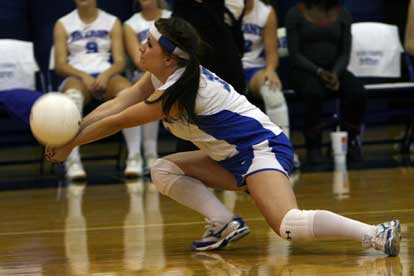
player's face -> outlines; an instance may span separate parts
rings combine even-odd
[[[158,7],[157,0],[140,0],[140,4],[142,9],[144,9],[152,7]]]
[[[154,37],[150,34],[148,37],[147,42],[141,46],[140,51],[141,53],[139,65],[142,70],[146,70],[151,72],[153,73],[160,70],[162,66],[163,62],[164,54],[159,44]]]
[[[75,0],[77,7],[83,7],[96,6],[96,0]]]

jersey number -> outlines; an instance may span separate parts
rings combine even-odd
[[[216,81],[223,85],[224,89],[229,92],[230,92],[230,85],[226,82],[217,76],[207,69],[203,67],[202,68],[202,72],[207,78],[208,79],[212,81]]]
[[[86,45],[86,49],[88,54],[91,53],[97,53],[98,51],[98,44],[96,42],[92,41],[90,43],[89,41]]]

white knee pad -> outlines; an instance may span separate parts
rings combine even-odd
[[[184,176],[184,172],[174,163],[168,160],[160,158],[156,160],[153,164],[151,168],[151,176],[153,184],[157,187],[158,191],[163,194],[168,196],[171,187],[180,177]]]
[[[274,124],[278,125],[288,137],[290,136],[289,127],[289,119],[288,108],[283,93],[280,89],[276,89],[272,90],[267,84],[264,84],[261,89],[261,94],[265,105],[266,113]]]
[[[70,99],[72,99],[79,110],[82,113],[84,101],[84,97],[81,91],[72,88],[67,90],[66,89],[66,93]]]
[[[305,210],[291,209],[284,217],[280,226],[280,236],[286,240],[297,241],[311,240],[314,239],[313,227],[315,212],[317,211],[311,210]]]

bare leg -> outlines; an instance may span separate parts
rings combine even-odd
[[[298,209],[296,199],[288,179],[286,176],[281,173],[274,171],[262,171],[262,172],[251,175],[246,179],[248,189],[257,206],[265,218],[268,223],[276,233],[280,234],[279,231],[282,220],[288,211],[292,209]]]
[[[71,77],[70,77],[65,80],[65,81],[62,89],[65,94],[69,89],[74,89],[82,93],[84,100],[85,103],[89,102],[91,98],[91,94],[90,93],[85,86],[82,81],[77,78]]]
[[[131,86],[130,82],[125,78],[119,75],[116,75],[109,79],[107,86],[106,92],[104,96],[105,100],[108,100],[113,98],[122,90],[126,88]]]
[[[216,189],[231,190],[245,190],[245,188],[237,187],[237,182],[233,175],[231,174],[221,166],[214,160],[209,157],[201,151],[193,151],[189,152],[182,152],[170,155],[165,157],[165,159],[172,161],[184,171],[185,175],[193,177],[199,180],[204,183],[208,187]]]

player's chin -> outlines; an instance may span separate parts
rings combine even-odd
[[[139,62],[139,68],[143,71],[147,71],[148,69],[148,67],[146,65],[145,60],[144,60],[141,58]]]

